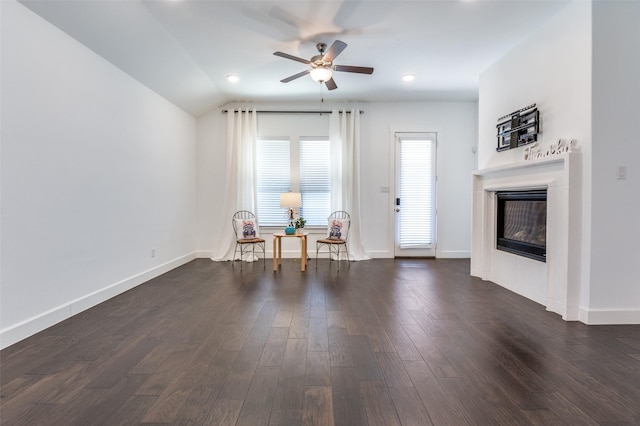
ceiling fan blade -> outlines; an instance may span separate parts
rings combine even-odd
[[[325,82],[325,84],[328,90],[332,90],[337,89],[337,85],[333,79],[333,77]]]
[[[374,70],[375,69],[370,67],[350,66],[340,65],[336,65],[332,67],[335,71],[344,72],[360,73],[365,74],[372,74]]]
[[[272,53],[276,56],[277,56],[296,61],[306,64],[310,64],[309,60],[294,56],[286,53],[280,52],[278,52],[280,51]]]
[[[337,39],[330,47],[326,52],[323,57],[323,61],[328,62],[332,62],[347,46],[347,44]]]
[[[312,70],[309,69],[288,77],[280,81],[283,83],[286,83],[298,78],[299,78],[307,74]]]

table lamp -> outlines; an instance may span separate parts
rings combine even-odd
[[[301,207],[301,193],[288,192],[286,193],[281,193],[280,198],[280,208],[288,208],[289,216],[289,224],[287,228],[285,228],[285,233],[289,235],[295,233],[294,220],[294,215],[295,209]]]

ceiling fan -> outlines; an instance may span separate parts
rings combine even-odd
[[[326,43],[317,43],[316,46],[319,54],[308,60],[281,52],[274,52],[274,55],[289,59],[311,65],[311,68],[281,80],[282,83],[286,83],[310,73],[311,78],[320,83],[324,83],[329,90],[335,90],[337,86],[333,78],[333,71],[367,74],[372,74],[374,69],[370,67],[351,66],[341,65],[334,65],[333,62],[338,55],[347,47],[347,44],[337,39],[328,50]]]

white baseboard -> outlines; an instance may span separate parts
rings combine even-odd
[[[640,309],[591,309],[583,307],[580,307],[579,312],[579,321],[589,325],[621,325],[640,324]]]
[[[471,258],[471,251],[458,251],[450,250],[448,251],[443,251],[438,253],[438,258]],[[366,251],[366,255],[373,259],[384,259],[393,258],[393,252],[386,250],[373,250],[369,251]],[[215,252],[211,250],[201,250],[194,253],[197,258],[212,258]],[[299,251],[293,250],[283,250],[282,253],[283,258],[295,258],[300,256]],[[273,255],[272,250],[266,250],[267,259],[272,259]],[[328,256],[326,251],[319,253],[320,258],[325,258]],[[312,253],[312,250],[308,250],[308,255],[315,258],[315,252]]]
[[[196,258],[212,258],[214,255],[214,251],[212,250],[199,250],[201,251],[196,251],[194,254]]]
[[[0,330],[0,349],[3,349],[77,314],[141,284],[180,266],[196,258],[195,253],[190,253],[138,274],[66,303],[62,305]]]
[[[282,250],[282,258],[300,258],[300,253],[299,249],[297,250]],[[204,250],[195,252],[195,256],[198,258],[213,258],[215,252],[211,251]],[[265,255],[268,261],[273,259],[273,250],[266,250]],[[315,259],[315,249],[312,251],[308,249],[308,257]],[[328,258],[328,252],[324,251],[319,253],[319,258]],[[260,252],[256,252],[260,259],[262,258],[262,252],[260,249]],[[237,256],[239,257],[239,253]]]
[[[471,254],[470,250],[443,250],[441,251],[437,251],[437,257],[440,258],[458,258],[460,259],[465,258],[470,258]]]

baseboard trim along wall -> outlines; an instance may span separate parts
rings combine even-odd
[[[632,324],[640,324],[640,309],[589,309],[581,307],[579,311],[579,321],[589,325],[609,325]]]
[[[458,259],[471,257],[471,252],[467,250],[445,250],[437,253],[437,258],[454,258]],[[393,258],[393,251],[385,250],[370,250],[365,252],[371,259],[384,259]],[[283,250],[282,253],[283,258],[299,258],[300,254],[299,250]],[[195,256],[198,258],[212,258],[214,254],[214,251],[203,250],[195,252]],[[307,250],[308,254],[311,258],[315,259],[315,245],[309,245]],[[268,249],[267,248],[266,253],[267,260],[273,259],[273,251]],[[327,258],[328,256],[326,249],[318,254],[320,258]],[[262,256],[261,250],[258,256]]]
[[[457,258],[455,259],[470,258],[471,256],[471,251],[469,250],[444,250],[437,252],[436,256],[439,258]]]
[[[148,281],[169,271],[185,264],[196,258],[195,253],[190,253],[108,286],[102,289],[86,295],[55,308],[1,330],[0,331],[0,349],[3,349],[77,314],[122,293]]]
[[[300,258],[300,252],[298,248],[297,250],[282,250],[282,257],[284,258],[291,259]],[[391,253],[387,251],[381,252],[369,252],[366,254],[372,258],[391,258],[393,257]],[[195,253],[197,258],[213,258],[214,251],[199,251]],[[307,254],[310,259],[315,259],[316,252],[315,246],[308,245]],[[329,257],[326,248],[321,250],[318,255],[320,259]],[[267,249],[265,253],[268,262],[273,259],[273,251]],[[262,258],[262,250],[256,252],[260,259]],[[238,252],[237,260],[240,256]]]

